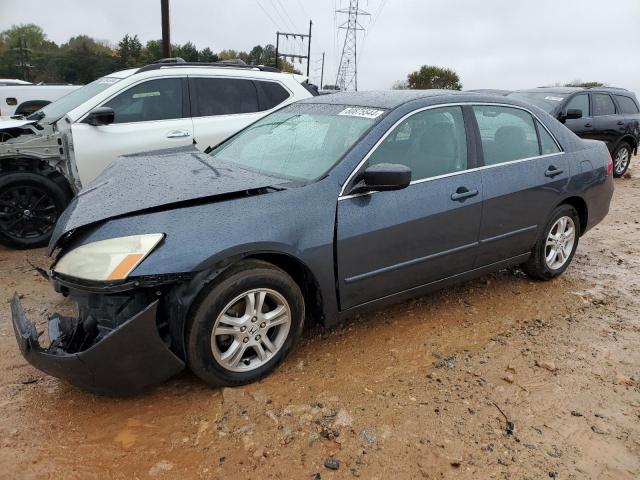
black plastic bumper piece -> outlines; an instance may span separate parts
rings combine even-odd
[[[56,348],[55,352],[42,348],[38,340],[39,335],[34,323],[28,320],[17,293],[11,301],[12,318],[15,335],[22,354],[31,365],[48,374],[65,380],[74,385],[98,394],[116,396],[131,395],[162,382],[183,370],[186,364],[165,345],[158,333],[156,322],[158,300],[152,303],[143,310],[123,323],[119,327],[86,350],[76,353],[65,353]],[[56,337],[66,319],[55,314],[49,321],[49,334],[51,339]]]

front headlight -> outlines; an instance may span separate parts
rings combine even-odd
[[[81,279],[96,281],[124,280],[135,269],[163,238],[165,234],[157,233],[122,237],[99,241],[80,246],[67,253],[58,261],[53,270],[57,273]]]

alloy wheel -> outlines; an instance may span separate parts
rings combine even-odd
[[[283,346],[287,338],[291,324],[291,309],[285,298],[276,291],[269,289],[253,289],[239,295],[227,304],[217,318],[211,334],[211,347],[214,358],[222,367],[230,371],[239,372],[251,371],[260,367],[272,359]]]
[[[59,213],[53,199],[46,191],[35,186],[14,186],[5,190],[0,197],[0,231],[8,237],[17,240],[31,239],[38,238],[48,233],[53,229]]]
[[[554,224],[550,230],[545,245],[545,261],[548,267],[552,270],[557,270],[564,266],[567,262],[572,253],[576,238],[576,231],[575,224],[572,218],[568,216],[561,216]]]
[[[614,162],[615,174],[621,175],[626,169],[629,163],[630,157],[630,151],[626,148],[621,148],[617,153]]]

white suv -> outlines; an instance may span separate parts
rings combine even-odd
[[[0,122],[0,243],[16,247],[31,247],[46,244],[57,219],[75,193],[90,182],[117,157],[152,150],[193,145],[202,150],[215,145],[272,111],[292,102],[316,94],[304,76],[282,73],[270,67],[258,67],[235,64],[195,64],[182,62],[153,64],[141,68],[120,71],[99,79],[59,99],[23,120],[12,119]]]

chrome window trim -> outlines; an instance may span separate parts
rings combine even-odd
[[[469,172],[505,165],[563,154],[565,153],[562,147],[554,135],[535,113],[522,106],[501,103],[481,102],[458,102],[456,103],[439,104],[419,108],[408,113],[394,123],[367,153],[351,173],[341,188],[338,198],[338,200],[352,198],[377,193],[377,191],[365,192],[352,195],[344,195],[345,190],[357,173],[375,151],[398,126],[408,118],[416,114],[424,111],[438,108],[470,106],[495,106],[515,108],[525,111],[532,115],[547,132],[556,144],[559,150],[559,152],[514,160],[493,165],[487,165],[422,179],[415,180],[410,182],[410,186],[416,184]]]

